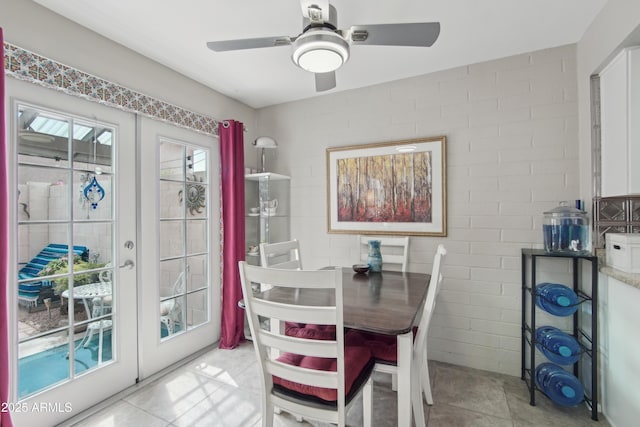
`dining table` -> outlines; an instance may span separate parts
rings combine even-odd
[[[411,391],[413,386],[412,381],[419,381],[419,372],[412,372],[413,346],[413,327],[418,323],[420,310],[426,297],[430,275],[425,273],[389,271],[362,273],[354,273],[352,268],[342,267],[343,293],[343,317],[344,327],[393,336],[397,338],[397,406],[399,427],[411,427],[412,419]],[[262,292],[262,298],[273,301],[309,305],[333,303],[334,294],[327,290],[309,289],[290,289],[276,287]]]
[[[73,292],[73,298],[77,300],[82,300],[88,319],[104,314],[102,311],[103,301],[105,297],[111,296],[112,292],[112,287],[111,282],[98,282],[94,283],[75,286]],[[68,288],[60,295],[64,298],[68,299],[70,295]],[[94,310],[93,305],[98,302],[100,310]],[[94,302],[97,298],[98,301]]]

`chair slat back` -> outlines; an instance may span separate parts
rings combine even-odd
[[[383,269],[387,268],[389,264],[396,265],[401,271],[406,272],[408,264],[409,236],[399,237],[390,237],[386,236],[382,237],[370,236],[358,236],[358,242],[360,254],[360,262],[367,263],[368,255],[368,244],[369,240],[381,240],[381,250],[383,261]]]
[[[262,300],[256,298],[253,302],[254,306],[253,308],[255,313],[260,316],[298,323],[303,323],[320,324],[324,325],[329,324],[335,324],[337,321],[336,314],[336,310],[331,307],[303,306],[299,305],[294,307],[290,304],[286,304]]]
[[[304,343],[301,339],[292,338],[289,336],[275,333],[268,331],[262,332],[262,342],[266,347],[281,349],[286,348],[288,352],[318,357],[333,358],[337,358],[337,353],[335,344],[333,341],[315,340],[320,342],[314,342],[313,346],[309,346],[305,339]]]
[[[338,268],[334,270],[291,270],[252,266],[241,260],[239,267],[245,306],[257,356],[265,393],[271,394],[273,389],[273,376],[306,385],[336,389],[338,397],[338,410],[344,412],[345,398],[344,345],[342,283],[342,270]],[[271,330],[263,329],[258,317],[266,317],[289,321],[327,325],[334,325],[336,329],[336,340],[318,340],[299,338],[278,333],[273,327]],[[276,355],[284,352],[300,355],[333,358],[337,360],[337,371],[326,371],[310,369],[289,365],[276,360]],[[297,302],[296,294],[328,289],[334,298],[317,299],[317,305],[301,305]],[[293,289],[291,301],[274,303],[265,299],[265,295],[279,291],[279,288]],[[267,284],[273,287],[269,292],[256,293],[252,292],[252,283]]]
[[[261,266],[284,269],[302,269],[302,264],[298,240],[294,239],[293,240],[273,243],[261,243],[260,248]]]
[[[326,371],[303,368],[290,365],[270,360],[266,362],[265,366],[269,374],[277,376],[284,379],[313,386],[337,389],[338,387],[338,373],[334,371]]]
[[[422,349],[426,349],[426,340],[429,326],[435,305],[436,298],[440,290],[443,277],[440,271],[442,261],[447,252],[443,244],[439,244],[435,253],[429,285],[427,292],[427,296],[424,305],[422,314],[418,328],[417,336],[414,342],[414,349],[421,351]]]

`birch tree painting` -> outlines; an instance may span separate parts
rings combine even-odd
[[[386,235],[447,236],[446,151],[446,136],[440,136],[327,148],[327,229],[329,233]]]
[[[428,223],[432,222],[432,151],[415,152],[337,159],[337,189],[338,221],[361,222],[397,222]]]

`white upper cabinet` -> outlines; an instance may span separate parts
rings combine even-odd
[[[603,197],[633,194],[640,194],[640,137],[640,46],[623,49],[600,74],[601,120],[601,193]]]

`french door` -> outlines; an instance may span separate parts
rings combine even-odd
[[[146,378],[173,363],[217,341],[220,335],[220,243],[219,148],[217,139],[169,124],[140,117],[138,123],[140,142],[140,216],[139,239],[142,243],[140,254],[141,276],[139,306],[140,352],[140,378]]]
[[[13,79],[6,80],[9,142],[11,203],[10,260],[10,297],[11,411],[15,426],[51,426],[59,423],[220,339],[220,238],[219,154],[218,139]]]
[[[10,207],[11,230],[9,238],[11,259],[10,277],[16,278],[10,286],[11,320],[10,336],[11,352],[12,417],[16,426],[50,426],[67,419],[135,383],[138,377],[137,342],[137,266],[138,244],[136,232],[136,160],[135,119],[134,115],[9,78],[7,85],[9,154],[14,163],[9,168],[11,198],[16,203]]]

